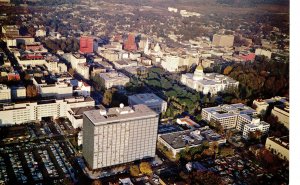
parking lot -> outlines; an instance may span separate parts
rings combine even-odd
[[[247,184],[254,179],[258,179],[261,177],[268,179],[269,183],[275,177],[283,181],[288,182],[288,174],[282,173],[287,170],[283,169],[281,172],[277,171],[277,173],[272,173],[267,169],[263,167],[253,159],[250,158],[244,155],[243,156],[239,154],[234,154],[236,155],[225,157],[219,157],[215,159],[211,159],[201,160],[201,164],[203,164],[208,170],[213,171],[221,175],[226,183],[230,184],[234,183],[241,184]]]
[[[0,145],[0,184],[51,184],[69,182],[76,183],[78,175],[73,166],[74,164],[74,159],[76,152],[70,142],[64,137],[65,131],[67,135],[67,128],[61,129],[60,125],[50,122],[42,122],[37,124],[32,123],[20,126],[24,131],[17,134],[7,134],[5,138],[1,138]],[[12,126],[14,127],[1,128],[1,132],[17,130],[19,126]]]

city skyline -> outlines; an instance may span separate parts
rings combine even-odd
[[[294,112],[294,98],[290,96],[292,89],[290,85],[291,53],[290,0],[269,0],[265,1],[249,0],[202,0],[198,1],[166,0],[91,1],[73,0],[5,0],[0,3],[0,184],[185,184],[201,185],[220,184],[291,184],[290,161],[294,161],[290,154],[290,134],[294,131],[290,113]]]

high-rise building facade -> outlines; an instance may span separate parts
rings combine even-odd
[[[150,158],[155,156],[158,125],[158,114],[146,106],[141,104],[130,107],[125,107],[121,104],[119,108],[111,108],[107,110],[93,110],[84,112],[83,121],[83,154],[90,168],[95,169],[112,166],[146,158]]]
[[[84,36],[80,38],[80,52],[85,53],[93,53],[93,38],[91,37]]]
[[[139,48],[137,48],[137,44],[135,40],[135,35],[131,34],[129,34],[127,39],[124,43],[124,50],[131,51],[135,51]]]

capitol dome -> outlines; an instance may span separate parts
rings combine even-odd
[[[161,48],[159,44],[157,43],[154,48],[154,51],[157,53],[161,51]]]
[[[203,69],[202,65],[198,65],[195,71],[202,71],[203,73]]]
[[[202,65],[199,65],[196,69],[194,73],[193,78],[195,80],[202,80],[204,75],[203,69]]]

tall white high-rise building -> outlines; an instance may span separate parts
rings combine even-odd
[[[111,108],[107,110],[93,110],[84,112],[83,121],[83,154],[90,168],[95,169],[112,166],[146,158],[150,158],[155,156],[158,125],[158,114],[146,106],[141,104],[130,107],[124,107],[121,103],[120,107],[115,108]]]

